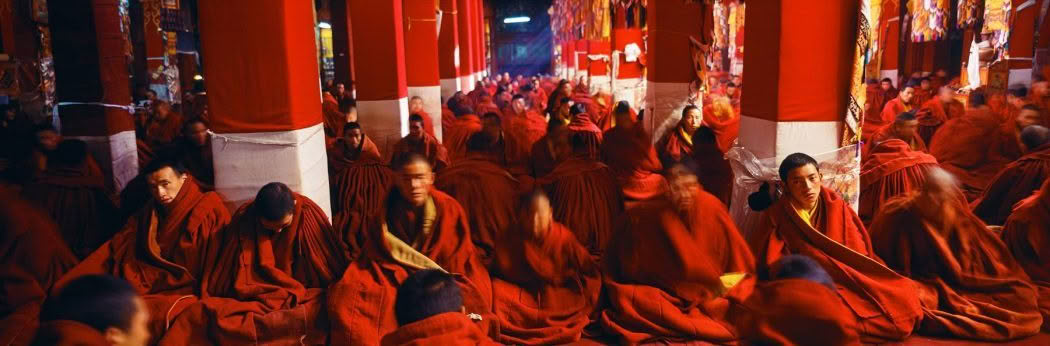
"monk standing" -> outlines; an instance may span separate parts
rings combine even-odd
[[[1047,322],[1050,318],[1050,256],[1047,252],[1050,247],[1050,180],[1046,180],[1036,193],[1020,202],[1007,220],[1002,233],[1002,238],[1014,257],[1036,286],[1038,294],[1039,309],[1043,317],[1044,325],[1043,330],[1047,329]]]
[[[413,114],[409,116],[409,133],[395,144],[391,157],[390,162],[396,162],[410,154],[417,154],[426,157],[431,166],[438,172],[449,165],[448,153],[446,149],[439,140],[425,130],[426,119],[420,114]]]
[[[915,191],[887,203],[876,218],[871,227],[872,246],[889,267],[913,279],[919,286],[924,315],[919,332],[936,336],[948,336],[985,341],[1006,341],[1030,336],[1039,332],[1042,321],[1037,304],[1037,292],[1028,277],[1001,240],[961,202],[952,176],[941,169],[933,169],[924,185]]]
[[[1022,130],[1021,139],[1027,150],[1027,154],[1007,166],[993,178],[991,182],[980,198],[975,203],[973,212],[985,222],[991,225],[1002,225],[1006,220],[1018,202],[1028,197],[1040,187],[1044,181],[1050,179],[1050,130],[1042,126],[1032,125]]]
[[[601,150],[602,160],[608,165],[615,175],[626,201],[640,201],[650,199],[665,194],[667,187],[666,181],[660,173],[663,168],[651,143],[651,139],[642,126],[638,126],[627,102],[622,100],[613,111],[616,126],[604,132]]]
[[[870,225],[874,217],[886,201],[914,190],[922,186],[926,180],[926,175],[929,170],[938,166],[935,158],[922,152],[912,150],[908,144],[898,139],[891,139],[877,144],[865,158],[860,172],[861,188],[858,214],[865,225]]]
[[[692,138],[693,134],[701,125],[703,118],[701,110],[696,106],[690,105],[685,107],[682,111],[681,119],[676,127],[667,131],[661,139],[656,144],[656,148],[663,167],[668,168],[676,164],[692,160]]]
[[[866,117],[862,129],[862,136],[865,141],[869,139],[882,128],[891,124],[895,119],[897,115],[903,112],[911,111],[913,107],[914,85],[906,85],[897,96],[886,103],[881,112],[880,116],[872,116]]]
[[[930,144],[930,154],[936,158],[942,167],[958,179],[960,187],[969,201],[977,199],[997,173],[1009,163],[1020,157],[1019,143],[1016,137],[1002,128],[1001,123],[985,104],[985,97],[983,91],[975,90],[970,93],[969,108],[965,116],[949,120],[938,130]]]
[[[943,124],[949,120],[962,117],[965,113],[965,109],[963,104],[954,98],[955,91],[946,86],[939,89],[936,97],[924,103],[916,115],[919,121],[919,126],[918,131],[919,135],[925,143],[930,143],[935,133]]]
[[[866,158],[872,147],[884,141],[892,139],[897,139],[906,142],[912,151],[917,151],[924,152],[928,151],[926,144],[918,133],[919,123],[914,112],[903,112],[898,114],[892,124],[871,135],[870,139],[865,145],[862,151],[862,158]]]

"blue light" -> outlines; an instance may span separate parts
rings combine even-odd
[[[518,17],[508,17],[503,20],[504,25],[505,24],[520,23],[525,23],[531,21],[530,17],[526,16],[520,16]]]

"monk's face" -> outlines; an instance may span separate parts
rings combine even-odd
[[[549,230],[552,223],[552,211],[549,200],[544,194],[538,194],[530,200],[529,210],[531,218],[525,220],[527,228],[532,231],[534,237],[538,239],[544,237]]]
[[[345,93],[345,85],[341,83],[339,83],[335,85],[335,86],[336,95],[333,96],[340,97]]]
[[[525,98],[517,98],[519,99],[514,99],[512,102],[512,109],[515,114],[520,114],[526,111],[526,105],[524,99]]]
[[[345,132],[344,136],[346,143],[352,148],[356,148],[360,147],[364,140],[364,135],[362,130],[358,128]]]
[[[207,144],[208,136],[208,129],[203,123],[199,122],[194,122],[187,126],[184,134],[190,142],[198,147],[201,147]]]
[[[909,142],[912,140],[917,132],[919,125],[919,123],[917,119],[913,120],[898,120],[893,123],[893,127],[894,137]]]
[[[158,120],[166,120],[169,115],[171,111],[169,105],[165,103],[157,103],[154,109],[154,117]]]
[[[404,166],[399,174],[397,186],[401,195],[414,206],[419,207],[423,206],[429,195],[429,190],[433,183],[433,174],[430,165],[423,161],[415,161]]]
[[[674,206],[680,211],[689,211],[694,203],[694,192],[700,185],[696,176],[679,167],[674,167],[670,172],[668,177],[669,183],[669,197]]]
[[[150,315],[147,308],[142,298],[136,297],[134,303],[136,310],[132,316],[129,324],[129,328],[125,330],[115,327],[109,327],[104,332],[104,336],[110,345],[123,346],[145,346],[149,342],[150,334],[148,324]]]
[[[930,87],[930,81],[928,80],[922,80],[920,84],[921,89],[926,90],[928,90]]]
[[[271,231],[278,232],[278,233],[287,228],[291,225],[294,218],[294,214],[290,212],[280,219],[276,220],[269,220],[265,218],[260,218],[260,224],[263,228]]]
[[[36,133],[36,137],[37,141],[41,148],[47,151],[52,151],[56,149],[60,141],[61,143],[61,136],[57,132],[50,130],[45,130]]]
[[[1017,129],[1023,129],[1029,126],[1034,125],[1038,125],[1041,119],[1041,115],[1038,111],[1027,109],[1022,109],[1018,114],[1015,120],[1017,125]]]
[[[683,128],[690,133],[694,132],[696,129],[700,127],[702,120],[702,112],[698,109],[693,109],[686,113],[682,120]]]
[[[888,81],[884,81],[880,84],[882,90],[887,91],[891,89],[892,87],[892,83]]]
[[[951,102],[954,98],[954,92],[952,89],[945,87],[941,87],[938,93],[938,99],[943,103],[947,103]]]
[[[786,187],[793,202],[798,206],[807,208],[811,208],[816,205],[821,189],[821,185],[822,177],[816,166],[809,164],[790,171],[786,182]]]
[[[731,96],[735,96],[737,91],[737,87],[733,86],[729,86],[726,90],[726,95]]]
[[[150,174],[147,178],[147,182],[150,188],[150,191],[156,201],[163,205],[167,205],[174,201],[181,189],[187,178],[187,174],[178,174],[175,170],[170,167],[164,167],[157,171]]]
[[[911,87],[905,87],[899,94],[899,98],[905,103],[910,103],[912,100],[914,93],[914,89]]]
[[[418,98],[412,98],[409,102],[409,109],[410,113],[418,113],[423,111],[423,101],[422,99],[417,97]]]
[[[414,138],[418,138],[422,136],[423,130],[423,126],[422,122],[418,121],[411,121],[409,124],[409,136]]]

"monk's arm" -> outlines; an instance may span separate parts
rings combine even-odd
[[[754,256],[756,265],[756,271],[760,277],[767,277],[769,266],[777,261],[787,251],[783,240],[778,233],[778,225],[771,215],[774,211],[770,209],[765,211],[760,217],[760,224],[748,238],[748,244]]]

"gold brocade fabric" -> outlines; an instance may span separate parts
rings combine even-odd
[[[912,1],[908,2],[912,30],[911,35],[912,42],[928,42],[938,40],[944,37],[946,31],[950,9],[950,3],[946,0],[925,0],[923,1]]]
[[[867,62],[866,57],[876,55],[878,51],[873,48],[878,40],[878,26],[872,23],[880,23],[879,19],[882,6],[881,0],[861,0],[858,10],[857,33],[856,47],[854,51],[849,93],[842,145],[845,146],[859,142],[861,134],[861,124],[863,124],[863,112],[866,99],[865,67]]]

